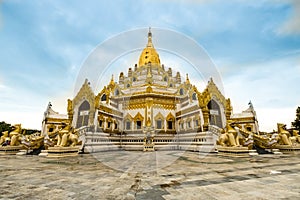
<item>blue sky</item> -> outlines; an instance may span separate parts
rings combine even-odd
[[[124,31],[151,26],[161,28],[171,29],[187,35],[197,41],[208,53],[216,65],[222,77],[226,97],[231,98],[234,112],[239,112],[247,108],[248,103],[251,99],[257,112],[261,130],[275,130],[277,121],[289,124],[295,117],[295,111],[300,102],[299,80],[300,76],[300,2],[296,0],[230,0],[226,1],[216,0],[156,0],[132,1],[128,0],[102,1],[57,0],[47,1],[31,0],[27,1],[17,0],[2,0],[0,6],[0,43],[1,47],[0,60],[0,120],[4,120],[10,123],[22,123],[25,128],[40,128],[43,114],[48,102],[52,101],[54,109],[66,114],[66,100],[73,97],[74,83],[82,64],[90,52],[100,43],[110,37]]]

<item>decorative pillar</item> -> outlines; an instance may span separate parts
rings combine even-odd
[[[203,118],[204,118],[203,130],[206,131],[208,130],[209,122],[209,110],[206,105],[203,109],[202,107]]]

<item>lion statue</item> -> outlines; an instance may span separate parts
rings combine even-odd
[[[10,140],[11,138],[10,146],[19,146],[21,143],[21,138],[22,140],[21,133],[22,131],[21,124],[17,124],[12,127],[14,127],[13,132],[12,130],[9,134]]]
[[[290,137],[290,139],[293,145],[297,145],[300,144],[300,138],[299,131],[297,130],[293,130],[293,135],[294,136]]]
[[[0,145],[6,144],[4,143],[9,139],[10,140],[8,131],[4,131],[3,133],[2,131],[2,135],[0,139]]]
[[[74,146],[78,145],[79,136],[78,135],[78,131],[72,127],[68,125],[60,131],[58,133],[57,137],[57,142],[56,146],[66,147],[70,146]]]
[[[287,145],[292,146],[291,135],[286,129],[286,125],[285,124],[277,123],[278,133],[277,140],[279,144],[283,145]]]

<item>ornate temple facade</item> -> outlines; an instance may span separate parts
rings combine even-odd
[[[258,131],[257,117],[249,116],[245,113],[240,115],[232,115],[232,107],[229,98],[225,98],[211,78],[203,92],[199,91],[196,86],[191,83],[187,73],[183,79],[180,72],[174,72],[161,63],[159,55],[152,42],[152,34],[149,30],[147,44],[141,53],[137,64],[128,69],[127,73],[120,72],[117,82],[112,76],[110,83],[95,95],[87,79],[73,100],[68,100],[67,116],[56,113],[48,106],[43,123],[43,131],[46,136],[60,129],[67,123],[77,129],[87,128],[80,137],[83,142],[83,149],[90,152],[118,148],[133,150],[157,150],[163,148],[179,149],[186,148],[197,151],[211,151],[214,147],[220,130],[226,126],[227,121],[231,118],[242,128],[253,131]]]

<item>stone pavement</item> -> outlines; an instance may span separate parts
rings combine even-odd
[[[251,158],[238,158],[222,157],[215,154],[204,156],[194,152],[164,152],[170,157],[177,157],[168,166],[149,171],[122,170],[106,166],[114,157],[121,163],[128,163],[129,157],[117,157],[115,152],[106,152],[100,163],[93,155],[85,154],[74,157],[56,159],[34,156],[0,156],[0,199],[125,199],[199,199],[300,199],[300,154],[284,155],[279,156],[271,155],[261,155]],[[131,161],[139,169],[151,164],[141,160]],[[139,154],[140,157],[151,155],[149,153]]]

